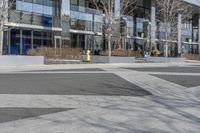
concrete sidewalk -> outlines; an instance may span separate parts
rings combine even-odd
[[[74,95],[32,94],[0,94],[0,110],[3,108],[11,109],[9,108],[41,109],[39,108],[46,109],[52,108],[57,109],[67,109],[60,112],[48,112],[52,114],[42,115],[30,118],[13,121],[10,122],[0,123],[0,133],[199,133],[200,125],[200,98],[198,94],[200,94],[200,86],[190,87],[185,87],[180,84],[171,82],[167,79],[158,78],[149,72],[139,71],[127,68],[134,68],[138,67],[151,69],[169,66],[180,68],[183,67],[185,68],[198,69],[198,64],[193,64],[146,64],[142,66],[127,64],[103,64],[93,65],[95,64],[77,65],[41,66],[36,68],[32,66],[27,67],[9,68],[4,68],[1,73],[13,75],[11,74],[15,73],[20,74],[22,70],[32,70],[31,74],[39,75],[37,71],[41,72],[48,69],[47,73],[50,72],[57,74],[63,73],[67,74],[75,72],[80,73],[96,74],[101,73],[104,78],[104,74],[114,74],[134,85],[139,87],[151,93],[153,95],[139,96],[126,96],[84,95]],[[194,73],[190,73],[190,69],[179,69],[185,72],[183,76],[188,76],[186,75],[194,76]],[[109,78],[105,75],[105,80],[102,79],[97,81],[102,81],[113,82],[106,79]],[[166,73],[165,71],[155,72],[161,74]],[[179,72],[171,72],[177,75],[182,72],[181,71]],[[62,85],[66,87],[65,83],[63,80]],[[99,69],[103,69],[103,71],[96,71]],[[34,83],[33,87],[38,85]],[[127,87],[124,83],[122,86]],[[92,72],[88,70],[92,68]],[[85,76],[85,80],[89,77]],[[98,87],[101,84],[97,83]],[[96,89],[91,87],[91,90]],[[82,72],[81,69],[85,69]],[[70,85],[73,85],[72,81]]]

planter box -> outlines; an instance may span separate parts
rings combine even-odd
[[[146,61],[153,62],[158,62],[171,63],[184,63],[185,62],[185,58],[179,58],[167,57],[169,58],[163,57],[148,57],[147,56]]]
[[[0,56],[0,65],[43,65],[44,63],[44,57],[42,56]]]
[[[91,56],[91,63],[129,63],[135,63],[135,57],[123,57],[113,56],[110,58],[110,62],[109,61],[109,60],[108,56]],[[83,61],[85,61],[86,57],[87,56],[83,55]]]

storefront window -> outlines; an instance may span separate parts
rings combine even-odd
[[[28,51],[31,47],[31,31],[29,30],[23,30],[22,33],[22,54],[25,55],[26,55]]]
[[[18,29],[11,29],[11,37],[10,50],[10,54],[14,54],[19,55],[20,53],[20,30]]]
[[[34,31],[33,34],[33,48],[36,48],[41,46],[42,44],[42,32],[38,31]]]

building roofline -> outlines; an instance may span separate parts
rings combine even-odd
[[[200,0],[183,0],[186,2],[192,4],[196,6],[199,6],[200,8]]]

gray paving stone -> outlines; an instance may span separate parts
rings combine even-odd
[[[3,108],[7,107],[44,108],[77,108],[73,110],[44,115],[37,117],[30,118],[17,121],[13,121],[5,123],[0,123],[0,133],[82,133],[199,133],[200,125],[200,110],[199,87],[188,88],[178,84],[152,75],[148,72],[134,71],[127,69],[119,69],[123,67],[133,67],[138,65],[122,65],[118,64],[117,67],[105,66],[104,69],[106,73],[64,74],[56,73],[57,71],[53,74],[41,74],[37,73],[24,75],[20,74],[25,77],[23,78],[18,74],[14,74],[10,73],[8,77],[4,75],[0,77],[0,84],[11,87],[16,86],[29,89],[17,89],[14,94],[14,90],[12,87],[11,91],[7,87],[7,91],[13,92],[10,94],[0,94],[0,106]],[[135,88],[135,86],[152,93],[153,94],[143,97],[133,97],[132,92]],[[194,78],[195,74],[194,72],[199,70],[196,69],[189,72],[184,72],[184,76],[177,77],[185,82]],[[179,68],[174,75],[181,76],[177,74],[195,67],[186,68],[189,67],[183,64]],[[37,87],[42,85],[43,81],[51,85],[42,90],[43,95],[40,94]],[[31,93],[26,95],[22,94],[15,94],[18,90]],[[69,94],[76,94],[74,95],[62,95],[61,92],[64,94],[68,91]],[[165,64],[156,65],[161,67],[167,65]],[[164,71],[162,70],[159,75],[164,75]],[[84,86],[83,90],[79,90],[80,86]],[[149,64],[145,66],[156,66],[153,64]],[[59,95],[53,95],[57,90]],[[132,95],[120,96],[128,93]],[[169,74],[168,80],[173,76]],[[74,70],[74,65],[69,67]],[[199,82],[199,77],[195,79]],[[75,84],[73,88],[70,84]],[[0,88],[0,92],[5,89]],[[113,97],[113,93],[118,94]],[[68,89],[72,89],[73,93],[70,91]],[[182,77],[190,77],[189,79]],[[33,80],[33,82],[29,82],[29,80]],[[67,90],[65,86],[69,86]],[[7,82],[10,80],[14,82]],[[88,89],[85,88],[87,85]],[[114,73],[113,75],[109,73]]]

